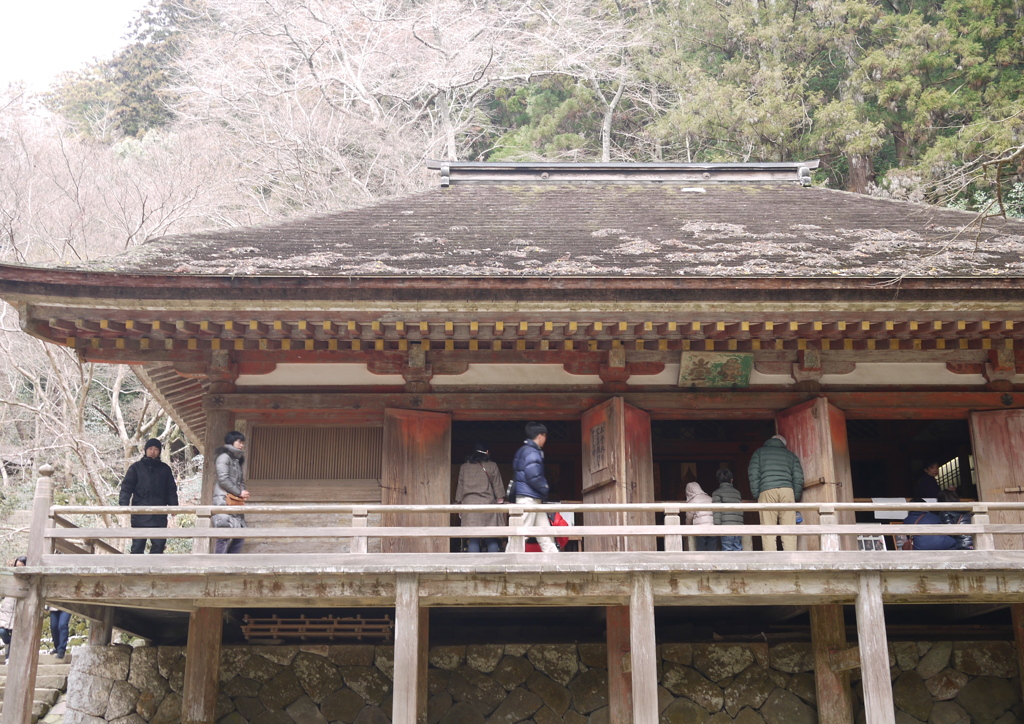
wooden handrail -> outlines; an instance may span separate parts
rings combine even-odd
[[[153,529],[111,528],[80,528],[65,515],[97,515],[110,513],[196,515],[196,528],[163,528],[159,537],[194,540],[193,554],[210,553],[212,540],[230,538],[279,539],[342,538],[350,540],[350,550],[354,555],[368,552],[368,538],[509,538],[508,552],[521,552],[527,536],[554,536],[571,531],[572,537],[619,536],[627,537],[646,536],[664,537],[666,553],[682,551],[682,538],[692,536],[817,536],[824,552],[840,550],[840,535],[974,535],[978,550],[993,550],[995,535],[1024,535],[1024,524],[990,524],[989,512],[1003,510],[1024,510],[1024,502],[972,503],[785,503],[691,504],[668,501],[655,503],[625,504],[552,503],[544,506],[544,511],[584,513],[599,512],[664,512],[664,525],[577,525],[569,529],[521,526],[526,506],[514,505],[257,504],[244,506],[51,506],[48,511],[51,524],[55,525],[35,534],[51,551],[55,545],[65,553],[86,552],[66,542],[77,539],[93,542],[111,551],[117,550],[102,539],[124,540],[152,536]],[[688,511],[761,511],[766,510],[795,510],[819,513],[820,524],[780,525],[681,525],[681,514]],[[500,512],[509,514],[510,526],[414,526],[390,527],[369,525],[368,516],[387,512],[428,513]],[[837,511],[971,511],[974,522],[955,525],[914,525],[912,531],[878,523],[838,524]],[[211,528],[212,516],[220,513],[243,514],[351,514],[351,525],[344,527],[298,526],[267,528]]]
[[[1019,502],[887,503],[846,503],[840,502],[818,503],[768,503],[748,502],[732,504],[697,504],[673,502],[619,504],[544,503],[543,510],[551,512],[665,512],[792,510],[816,512],[863,511],[972,512],[1024,510],[1024,501]],[[389,512],[418,513],[509,512],[515,504],[471,505],[406,505],[358,504],[261,504],[255,503],[243,507],[186,505],[174,506],[51,506],[50,515],[99,514],[110,514],[114,513],[163,515],[194,514],[201,508],[208,508],[212,514],[224,513],[233,514],[246,513],[333,514],[363,511],[368,514]]]
[[[435,537],[458,538],[469,537],[548,536],[558,537],[561,533],[571,533],[574,537],[607,536],[680,535],[684,536],[781,535],[816,536],[826,534],[890,535],[901,532],[888,525],[858,524],[830,526],[797,524],[793,525],[628,525],[576,526],[565,528],[527,526],[512,528],[502,526],[444,527],[413,526],[403,527],[368,527],[356,529],[349,527],[239,528],[184,529],[180,528],[160,529],[159,535],[163,538],[268,538]],[[1024,524],[955,525],[938,524],[913,526],[913,535],[990,534],[1024,534]],[[120,539],[150,537],[155,529],[112,528],[108,529],[81,529],[84,534]],[[64,539],[72,536],[62,529],[48,529],[44,536],[49,539]]]

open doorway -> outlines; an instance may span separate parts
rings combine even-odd
[[[775,433],[774,422],[770,420],[654,420],[652,424],[652,443],[655,468],[655,499],[659,501],[685,501],[685,488],[688,483],[697,481],[709,496],[717,486],[715,475],[718,469],[727,468],[733,472],[735,485],[746,501],[751,498],[747,470],[753,452]]]
[[[517,421],[453,421],[452,426],[452,448],[451,452],[452,484],[451,492],[453,501],[458,478],[459,468],[478,443],[489,449],[491,459],[497,464],[502,475],[502,480],[507,482],[512,476],[512,460],[515,453],[523,443],[525,435],[524,428],[527,420]],[[580,426],[578,421],[542,421],[548,427],[548,439],[544,447],[545,463],[545,473],[551,488],[549,499],[553,501],[577,501],[581,499],[580,444]]]
[[[932,462],[939,463],[937,483],[940,489],[955,489],[964,498],[976,498],[969,427],[967,420],[929,420],[925,419],[889,420],[853,419],[847,421],[854,494],[856,499],[869,499],[875,497],[914,497],[916,487],[925,466]]]

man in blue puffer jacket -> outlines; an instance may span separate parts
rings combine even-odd
[[[544,474],[544,457],[542,449],[547,439],[547,427],[540,422],[528,422],[525,428],[526,438],[522,447],[515,453],[512,464],[513,468],[516,498],[515,504],[527,506],[524,518],[524,526],[551,527],[547,515],[540,507],[547,498],[549,491],[549,485]],[[558,549],[552,537],[536,537],[543,553],[556,553]],[[538,506],[533,511],[529,508],[533,506]]]
[[[776,434],[753,454],[748,470],[748,477],[752,496],[760,503],[792,503],[800,500],[804,484],[804,476],[799,457],[787,449],[785,437]],[[760,511],[760,521],[762,525],[796,525],[796,511]],[[783,551],[795,551],[797,547],[796,536],[785,536],[781,537]],[[765,551],[775,551],[778,536],[762,536],[762,546]]]

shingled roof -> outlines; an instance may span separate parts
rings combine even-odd
[[[499,182],[456,185],[353,210],[291,220],[277,225],[165,237],[139,246],[123,255],[80,266],[84,270],[150,274],[255,276],[357,276],[502,277],[543,276],[664,277],[709,276],[746,277],[1017,277],[1024,276],[1024,222],[989,218],[979,227],[975,214],[792,184],[744,183],[695,186],[643,183],[544,184]]]

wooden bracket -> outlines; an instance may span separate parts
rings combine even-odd
[[[594,481],[585,489],[585,492],[589,493],[600,488],[616,484],[617,482],[616,478],[613,476],[600,480]]]
[[[1015,355],[1013,350],[989,350],[989,361],[984,363],[983,373],[987,383],[986,388],[991,390],[1002,391],[1012,391],[1013,380],[1017,372]]]
[[[860,668],[861,664],[859,647],[853,647],[846,649],[829,649],[829,660],[830,668],[835,672],[840,672]]]

